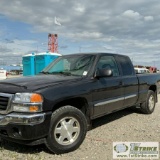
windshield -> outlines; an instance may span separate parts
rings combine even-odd
[[[69,56],[63,56],[59,58],[55,61],[53,62],[40,73],[49,74],[61,74],[77,76],[85,76],[89,73],[88,72],[92,65],[94,60],[94,56],[92,55],[73,55]]]

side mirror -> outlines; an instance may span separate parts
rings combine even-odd
[[[101,78],[102,77],[109,77],[113,76],[113,73],[111,69],[98,69],[96,72],[95,77]]]

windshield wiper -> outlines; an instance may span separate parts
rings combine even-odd
[[[47,74],[51,74],[49,72],[42,71],[39,73]]]
[[[69,72],[59,71],[61,72],[52,72],[49,74],[61,74],[69,76],[71,75],[73,75]]]

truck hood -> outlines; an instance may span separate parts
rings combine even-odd
[[[24,77],[14,78],[3,80],[0,81],[0,92],[6,92],[10,90],[11,93],[16,92],[12,90],[21,91],[28,90],[32,91],[50,86],[56,85],[64,83],[70,83],[74,81],[77,81],[82,79],[82,77],[73,76],[57,75],[38,75],[36,76],[30,76]]]

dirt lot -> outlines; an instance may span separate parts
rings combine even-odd
[[[22,77],[22,75],[8,75],[7,78],[15,78]]]
[[[159,142],[160,138],[160,103],[158,103],[154,113],[150,115],[145,115],[140,113],[138,109],[134,110],[128,109],[106,116],[93,121],[93,129],[88,132],[85,140],[78,150],[67,154],[61,155],[55,155],[50,153],[44,145],[40,145],[32,147],[28,146],[21,145],[5,141],[0,142],[0,160],[52,160],[50,159],[59,160],[82,160],[86,159],[91,160],[112,160],[112,142],[119,141],[139,141],[150,142],[152,141]],[[160,102],[160,95],[159,100]]]

